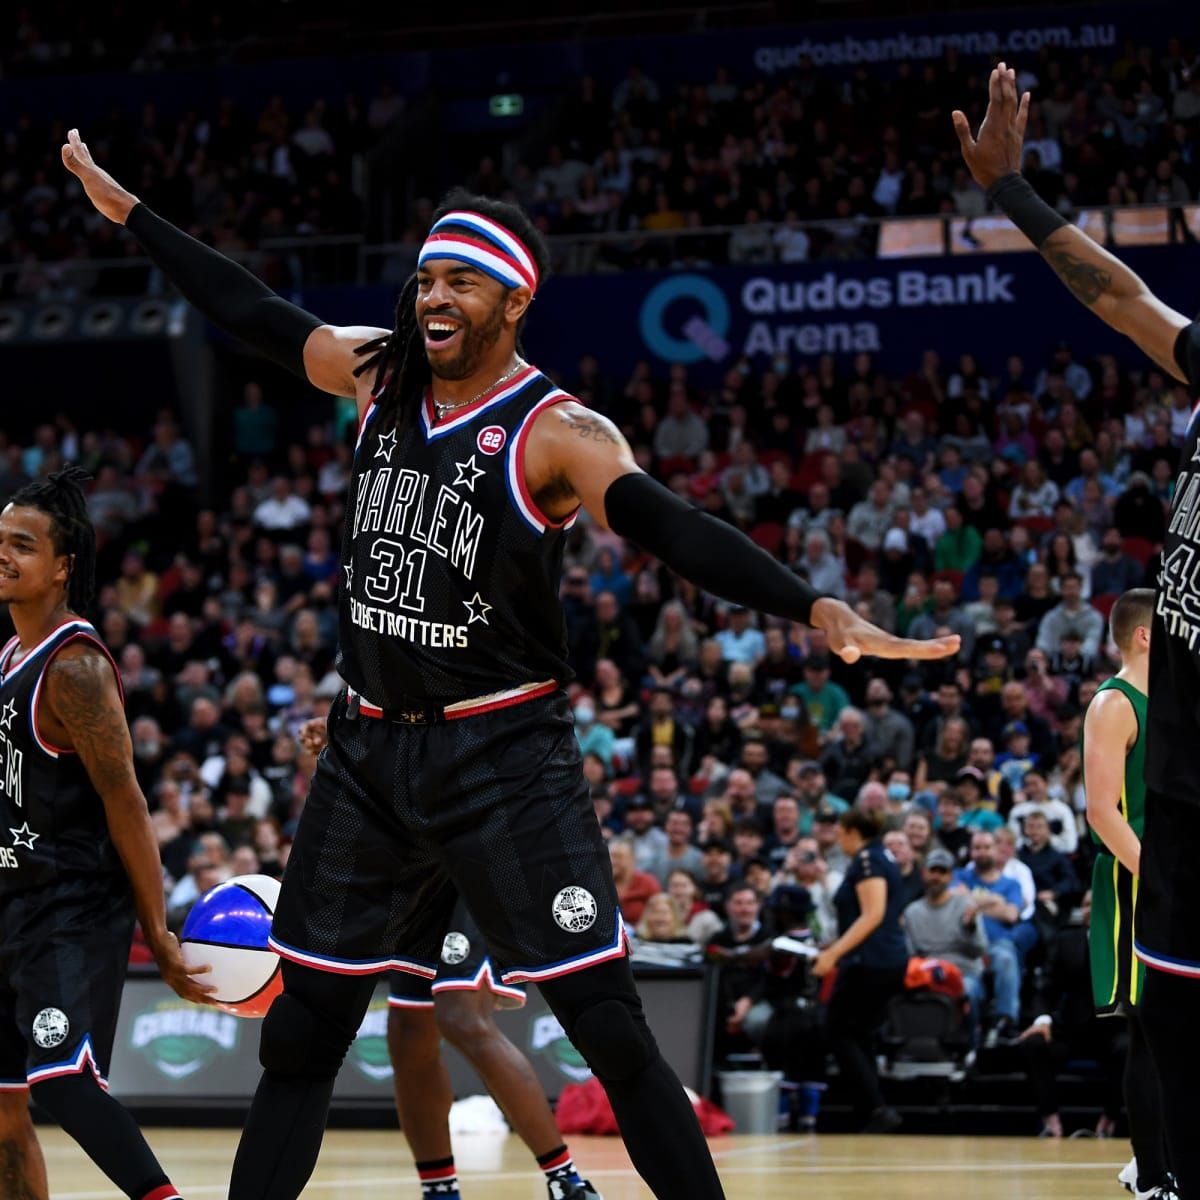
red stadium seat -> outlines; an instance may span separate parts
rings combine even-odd
[[[1026,529],[1031,535],[1040,536],[1049,532],[1054,526],[1053,519],[1046,517],[1027,517],[1016,520],[1016,524]]]
[[[637,775],[615,780],[612,785],[612,791],[614,795],[624,797],[634,796],[640,789],[642,781]]]
[[[1091,597],[1090,603],[1107,621],[1110,617],[1111,611],[1118,597],[1116,593],[1106,593]]]
[[[776,554],[782,541],[785,530],[784,526],[778,523],[766,522],[754,526],[750,531],[750,537],[758,545],[773,555]]]
[[[791,457],[786,451],[780,450],[766,450],[758,455],[760,464],[769,468],[774,462],[779,461],[791,462]]]
[[[1123,540],[1122,549],[1125,554],[1133,558],[1144,568],[1155,552],[1155,546],[1148,539],[1137,537],[1128,537]]]
[[[696,470],[696,465],[691,457],[680,455],[664,457],[659,463],[660,473],[664,479],[678,473],[693,474]]]

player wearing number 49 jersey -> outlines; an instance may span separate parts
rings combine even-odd
[[[284,957],[284,991],[264,1020],[259,1054],[265,1068],[233,1171],[230,1200],[294,1200],[315,1164],[333,1081],[374,989],[374,975],[394,968],[432,979],[457,893],[468,904],[505,986],[533,980],[606,1090],[636,1168],[659,1198],[715,1200],[722,1190],[689,1101],[647,1026],[630,970],[608,857],[589,799],[566,695],[565,621],[557,599],[564,532],[580,509],[716,596],[824,628],[834,653],[940,658],[957,652],[957,637],[915,642],[889,636],[834,599],[822,596],[732,528],[694,509],[643,474],[617,428],[563,393],[523,358],[519,334],[547,274],[547,249],[528,216],[515,206],[457,192],[443,202],[397,305],[393,329],[330,327],[272,294],[252,276],[160,219],[98,168],[73,130],[63,157],[99,210],[127,227],[188,299],[223,327],[327,392],[356,396],[361,422],[343,546],[339,665],[350,687],[336,703],[281,890],[272,942]]]
[[[1146,968],[1140,1010],[1141,1024],[1159,1075],[1168,1161],[1182,1197],[1200,1196],[1200,1140],[1195,1137],[1195,1085],[1200,1073],[1200,1025],[1194,1017],[1200,996],[1200,690],[1200,418],[1195,408],[1186,433],[1164,542],[1150,639],[1145,744],[1145,826],[1139,849],[1134,949]],[[988,111],[975,138],[963,112],[952,114],[967,165],[989,197],[1035,245],[1071,292],[1109,325],[1131,338],[1155,363],[1196,392],[1200,387],[1200,326],[1156,297],[1128,267],[1041,200],[1020,173],[1030,94],[1018,95],[1015,69],[1002,62],[990,74]],[[1181,301],[1195,311],[1196,250],[1176,247],[1170,252],[1193,261],[1180,263]],[[1123,974],[1129,967],[1124,945],[1118,945],[1115,966]]]
[[[107,1094],[106,1078],[136,912],[166,980],[185,998],[200,1001],[207,990],[187,974],[176,939],[166,931],[160,859],[144,797],[136,782],[117,669],[92,626],[81,617],[91,597],[95,541],[77,471],[71,468],[25,487],[0,513],[0,603],[7,604],[17,633],[0,651],[0,1172],[5,1196],[47,1200],[46,1174],[27,1108],[30,1093],[127,1195],[138,1200],[178,1200],[175,1192],[128,1113]]]

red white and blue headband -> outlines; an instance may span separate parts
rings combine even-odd
[[[525,245],[510,231],[484,215],[468,211],[455,211],[447,214],[434,224],[421,249],[418,260],[418,268],[435,259],[452,259],[470,264],[510,288],[524,286],[536,293],[539,275],[535,261]]]

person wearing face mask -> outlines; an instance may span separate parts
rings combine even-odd
[[[575,732],[582,754],[595,754],[604,763],[606,771],[610,776],[613,772],[613,759],[615,736],[610,728],[597,722],[594,701],[589,694],[583,693],[577,699],[574,706]]]
[[[887,791],[887,803],[889,816],[902,820],[911,806],[912,793],[911,776],[907,771],[895,770],[889,776],[886,787]]]
[[[893,693],[883,678],[875,678],[868,683],[866,694],[866,724],[868,737],[873,741],[882,760],[891,762],[898,770],[909,771],[913,767],[915,735],[912,722],[902,713],[892,707]]]
[[[1117,528],[1105,530],[1101,544],[1101,558],[1091,568],[1092,595],[1096,596],[1108,594],[1119,595],[1140,585],[1145,575],[1145,570],[1135,559],[1123,552],[1121,533]]]

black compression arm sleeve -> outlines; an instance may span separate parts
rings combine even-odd
[[[802,579],[732,526],[691,506],[640,471],[620,477],[609,486],[603,499],[609,528],[655,555],[664,564],[710,593],[731,603],[810,624],[813,603],[821,596]]]
[[[1018,173],[1011,173],[994,182],[987,190],[987,198],[1001,209],[1009,218],[1030,240],[1039,249],[1050,235],[1069,223],[1064,217],[1039,197],[1030,183]]]
[[[139,202],[131,211],[125,224],[152,260],[195,307],[217,325],[294,374],[307,379],[303,361],[303,346],[311,332],[325,322],[278,296],[242,266],[191,237]]]

